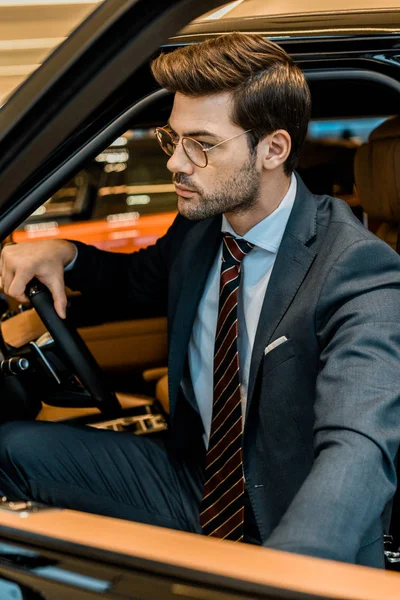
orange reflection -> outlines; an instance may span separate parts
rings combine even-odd
[[[42,229],[41,224],[32,224],[29,230],[20,230],[13,233],[13,241],[18,242],[46,239],[62,238],[79,241],[92,245],[98,248],[115,252],[128,253],[144,248],[155,243],[158,238],[164,235],[174,220],[177,213],[174,211],[155,215],[145,215],[138,218],[126,219],[119,221],[109,221],[105,220],[89,221],[77,223],[59,224],[55,221],[44,223]]]

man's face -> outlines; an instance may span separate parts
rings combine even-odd
[[[204,169],[192,163],[186,155],[180,141],[172,157],[168,160],[167,167],[172,172],[178,198],[178,210],[184,216],[195,221],[224,213],[243,214],[253,207],[259,198],[260,176],[256,168],[256,157],[250,151],[246,135],[241,135],[207,152],[208,164]],[[169,122],[172,131],[178,140],[183,136],[191,137],[201,142],[208,148],[238,134],[243,134],[243,129],[232,123],[229,117],[231,109],[231,97],[229,93],[193,98],[177,93],[175,99]]]

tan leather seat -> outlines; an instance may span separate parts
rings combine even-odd
[[[374,130],[369,136],[368,143],[364,144],[357,150],[354,167],[355,175],[355,181],[361,204],[369,219],[380,221],[375,233],[395,250],[398,235],[400,218],[400,115],[387,120]]]

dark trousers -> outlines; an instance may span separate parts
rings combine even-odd
[[[0,425],[0,494],[10,499],[34,500],[45,504],[87,512],[196,533],[202,533],[199,516],[203,487],[203,465],[199,457],[177,456],[169,447],[166,439],[97,429],[62,423],[20,421]],[[245,504],[245,542],[260,544],[259,536],[248,498],[246,493]]]
[[[0,425],[0,494],[12,499],[34,500],[45,504],[192,532],[200,533],[199,512],[203,486],[202,470],[196,461],[180,460],[170,451],[162,440],[146,436],[138,436],[128,433],[109,431],[68,424],[20,421]]]

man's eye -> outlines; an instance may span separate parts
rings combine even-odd
[[[208,149],[213,147],[213,145],[205,142],[200,142],[203,147],[203,148]]]

